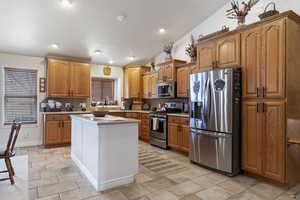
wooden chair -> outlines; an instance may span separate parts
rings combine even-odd
[[[21,124],[19,123],[13,122],[11,129],[10,135],[8,141],[6,148],[5,150],[5,147],[3,148],[0,147],[0,159],[4,159],[6,164],[7,170],[3,171],[0,171],[0,173],[8,173],[9,177],[10,178],[6,178],[0,179],[0,181],[10,180],[10,181],[12,185],[15,183],[13,177],[15,174],[11,161],[11,157],[15,156],[14,148],[16,143],[17,137],[18,137],[21,126]]]

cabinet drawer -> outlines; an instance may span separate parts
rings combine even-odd
[[[140,117],[139,113],[126,113],[126,115],[125,115],[127,118],[140,119]]]
[[[141,119],[145,119],[149,120],[150,116],[149,118],[149,114],[141,114]]]
[[[70,116],[68,115],[61,115],[57,114],[59,115],[47,115],[46,118],[47,121],[61,121],[70,120]]]
[[[181,117],[169,117],[168,120],[169,123],[184,125],[189,125],[189,118]]]

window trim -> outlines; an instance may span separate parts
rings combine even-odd
[[[3,125],[10,125],[14,122],[6,122],[5,114],[6,112],[5,106],[6,100],[6,98],[32,98],[35,100],[36,104],[36,120],[34,121],[27,121],[23,122],[22,120],[22,124],[31,124],[38,125],[39,112],[38,95],[39,95],[38,88],[38,78],[39,74],[38,70],[34,69],[21,68],[5,67],[4,65],[3,70],[3,78],[2,97],[3,95],[2,102],[3,100],[2,107],[3,113],[2,117],[2,121]],[[32,96],[12,96],[6,95],[6,86],[5,75],[6,71],[12,71],[17,72],[15,71],[24,72],[32,72],[36,73],[36,87],[37,85],[36,95]]]

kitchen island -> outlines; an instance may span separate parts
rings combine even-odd
[[[138,171],[138,126],[139,120],[116,117],[108,115],[104,117],[95,117],[91,114],[86,114],[84,115],[71,115],[72,123],[72,131],[71,154],[72,159],[95,188],[98,191],[102,191],[122,185],[132,183]]]

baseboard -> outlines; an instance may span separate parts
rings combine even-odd
[[[106,190],[123,185],[133,183],[134,181],[134,175],[132,175],[115,179],[110,180],[102,183],[98,182],[98,181],[81,162],[73,153],[71,153],[71,157],[72,159],[82,172],[87,178],[97,191],[102,191]]]
[[[89,171],[81,162],[76,156],[75,154],[71,153],[71,157],[72,159],[78,167],[87,178],[97,191],[98,185],[97,181]]]

